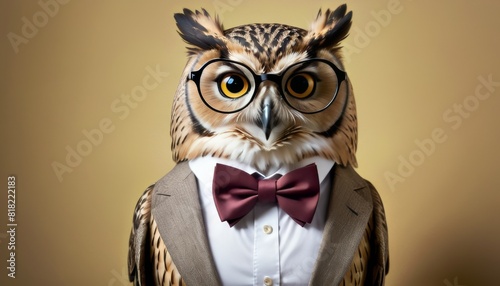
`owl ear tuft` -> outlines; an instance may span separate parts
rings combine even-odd
[[[227,41],[224,35],[224,29],[217,16],[213,20],[205,8],[200,11],[197,10],[194,12],[188,9],[184,9],[182,13],[173,14],[179,31],[178,32],[184,41],[194,47],[188,47],[188,52],[192,54],[201,50],[224,49]]]
[[[313,21],[306,37],[306,42],[310,51],[312,51],[323,48],[331,48],[336,49],[341,41],[347,37],[351,26],[352,10],[346,14],[347,7],[344,3],[334,11],[327,9],[324,14],[320,9],[315,21]]]

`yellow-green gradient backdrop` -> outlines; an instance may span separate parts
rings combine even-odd
[[[252,22],[279,22],[306,28],[321,8],[337,8],[341,1],[274,1],[224,0],[191,1],[187,4],[173,1],[124,1],[43,0],[39,1],[2,1],[0,5],[1,89],[0,212],[0,285],[128,285],[126,270],[127,247],[133,209],[142,191],[172,168],[169,132],[171,102],[185,62],[185,45],[177,34],[173,14],[185,7],[193,9],[205,8],[211,13],[219,12],[226,28]],[[348,1],[348,7],[354,11],[353,26],[350,37],[346,41],[346,68],[355,89],[359,118],[358,172],[375,184],[384,200],[389,224],[391,266],[386,285],[464,285],[496,285],[500,260],[500,177],[499,170],[500,36],[500,2],[491,0],[473,1],[444,1],[378,0],[374,1]],[[16,279],[7,278],[7,178],[10,174],[17,176],[16,211]],[[128,101],[127,95],[146,90],[139,101]],[[69,150],[78,149],[85,154],[79,161]],[[157,79],[150,78],[151,70],[160,70]],[[59,179],[53,168],[54,164],[60,167]],[[94,134],[93,143],[87,139],[86,133]],[[106,131],[101,138],[94,129]]]

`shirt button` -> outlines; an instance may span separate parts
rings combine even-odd
[[[264,285],[267,286],[271,286],[273,285],[273,281],[269,276],[265,276],[264,279]]]
[[[272,226],[268,225],[264,225],[263,230],[265,234],[270,234],[274,231],[273,230]]]

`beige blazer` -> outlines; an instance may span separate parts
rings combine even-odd
[[[169,285],[221,285],[220,281],[209,246],[202,215],[196,180],[187,163],[183,162],[179,164],[145,193],[137,205],[130,242],[129,259],[129,272],[131,281],[135,281],[136,285]],[[383,285],[389,266],[387,229],[383,205],[375,188],[356,173],[352,167],[335,166],[332,170],[332,188],[324,233],[318,256],[309,285],[338,285],[344,282],[360,285]],[[360,276],[358,282],[342,280],[352,280],[354,270]],[[163,253],[155,249],[161,242],[166,248]],[[164,273],[155,273],[160,267]],[[148,201],[152,212],[149,213]],[[163,260],[163,266],[158,263]]]

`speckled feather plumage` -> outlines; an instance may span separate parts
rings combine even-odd
[[[341,67],[339,43],[347,34],[350,25],[351,13],[347,13],[344,5],[336,10],[318,14],[309,31],[291,26],[279,24],[252,24],[240,26],[225,30],[217,19],[212,19],[205,10],[176,15],[177,22],[182,38],[189,43],[189,59],[177,90],[173,105],[171,130],[173,159],[178,162],[202,156],[213,156],[245,162],[265,172],[269,168],[277,167],[276,164],[292,164],[309,157],[320,156],[333,160],[342,165],[356,165],[357,121],[354,95],[348,78],[342,85],[336,100],[329,108],[320,114],[305,115],[286,107],[277,95],[273,98],[277,120],[281,120],[282,128],[277,128],[269,140],[265,140],[255,132],[255,128],[247,126],[258,124],[259,110],[262,94],[278,94],[275,86],[264,85],[252,104],[237,114],[218,114],[202,105],[198,92],[193,83],[184,80],[190,71],[198,69],[202,64],[213,58],[226,58],[242,62],[252,68],[258,73],[278,73],[294,62],[313,57],[324,58],[333,62]],[[217,122],[224,122],[225,126],[221,129]],[[195,24],[195,30],[186,26]],[[291,128],[296,132],[288,133]]]
[[[265,71],[269,70],[275,65],[277,60],[285,55],[285,54],[299,51],[299,45],[306,34],[305,30],[298,28],[280,24],[250,24],[229,29],[225,31],[225,36],[232,42],[238,43],[248,51],[252,53],[255,58],[262,64]]]

